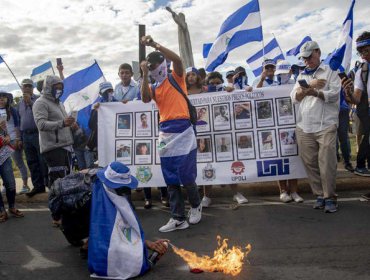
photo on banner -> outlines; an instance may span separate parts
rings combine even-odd
[[[133,135],[132,115],[132,113],[122,113],[120,114],[116,114],[116,137],[132,137]]]
[[[236,135],[237,155],[237,159],[239,160],[256,159],[254,135],[252,131],[248,131],[250,132],[237,132]]]
[[[252,116],[251,109],[251,102],[247,101],[243,102],[237,102],[233,103],[234,109],[234,125],[236,130],[243,129],[253,128]]]
[[[269,130],[259,130],[258,132],[259,146],[259,152],[260,158],[270,158],[277,157],[278,155],[277,143],[276,138],[276,132],[273,128]]]
[[[198,133],[206,132],[210,132],[211,131],[210,120],[210,114],[209,105],[204,105],[206,106],[196,106],[197,116],[196,129]]]
[[[267,99],[265,100],[261,100],[255,101],[256,114],[257,118],[257,127],[259,128],[264,127],[275,126],[275,123],[273,109],[273,100],[271,99]]]
[[[136,127],[135,136],[138,137],[152,137],[152,123],[151,112],[136,112],[135,115]]]
[[[276,98],[276,102],[278,118],[278,125],[288,125],[295,124],[295,120],[294,107],[293,105],[290,97],[285,97],[283,98]]]
[[[115,161],[118,161],[123,163],[127,165],[132,165],[132,140],[124,140],[120,139],[122,140],[116,140],[115,143]]]
[[[210,135],[202,135],[197,137],[197,162],[201,163],[206,162],[213,162],[212,142],[212,140]]]
[[[149,139],[137,140],[136,138],[135,143],[135,164],[137,165],[148,164],[152,164],[152,141]]]
[[[298,148],[296,136],[294,127],[290,128],[280,128],[279,130],[280,150],[281,156],[297,156],[298,154]]]
[[[233,143],[232,134],[230,133],[227,133],[223,134],[216,134],[214,135],[216,150],[216,162],[228,161],[232,161],[234,160],[233,149]]]
[[[228,103],[226,103],[222,104],[212,105],[213,113],[213,121],[214,131],[218,131],[231,130],[230,110],[229,105]]]

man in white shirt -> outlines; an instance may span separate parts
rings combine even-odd
[[[292,101],[298,105],[296,133],[300,155],[304,164],[313,193],[317,196],[317,200],[314,205],[314,209],[321,209],[325,208],[325,212],[332,213],[337,211],[336,192],[336,169],[337,165],[336,150],[336,141],[338,122],[339,106],[340,80],[336,71],[332,71],[328,65],[321,64],[321,52],[318,44],[314,41],[308,41],[300,49],[300,57],[304,62],[306,66],[305,70],[299,74],[297,81],[291,93]],[[305,87],[300,85],[300,80],[306,80],[308,85]]]
[[[130,65],[126,63],[120,65],[118,74],[121,80],[121,82],[116,85],[114,91],[114,97],[119,101],[123,101],[125,104],[127,101],[131,101],[140,97],[140,91],[138,86],[136,82],[132,79],[133,75],[133,71],[131,65]]]
[[[253,88],[258,88],[271,86],[275,86],[278,84],[277,83],[274,79],[274,77],[276,69],[276,63],[274,60],[270,59],[266,59],[262,64],[263,70],[262,75],[261,73],[260,79],[255,79],[253,83]]]

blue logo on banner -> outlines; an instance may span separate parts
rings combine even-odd
[[[286,175],[290,174],[289,163],[289,159],[278,159],[274,160],[257,161],[257,169],[258,177],[276,176],[281,175]]]

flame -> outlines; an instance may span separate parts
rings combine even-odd
[[[235,276],[241,272],[244,258],[250,253],[251,249],[251,245],[249,243],[246,247],[246,251],[244,253],[241,247],[233,246],[230,250],[227,243],[229,239],[223,239],[221,242],[221,237],[217,235],[218,247],[214,252],[213,257],[205,256],[198,257],[196,253],[172,246],[174,252],[187,262],[191,270],[192,269],[197,268],[209,272],[221,272]]]

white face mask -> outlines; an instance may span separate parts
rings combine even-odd
[[[55,97],[57,99],[59,99],[63,94],[63,90],[56,90]]]
[[[165,59],[157,68],[152,71],[150,71],[150,75],[154,80],[160,84],[166,79],[167,75],[167,64]]]
[[[290,78],[291,75],[289,74],[279,74],[278,76],[278,80],[280,84],[287,84],[289,82]]]

